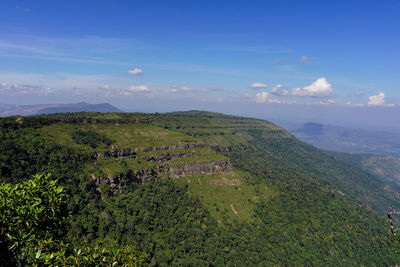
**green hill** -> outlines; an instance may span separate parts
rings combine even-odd
[[[17,182],[36,173],[49,172],[68,190],[70,216],[67,237],[71,242],[103,240],[115,241],[121,244],[130,241],[148,255],[147,265],[331,265],[393,265],[399,263],[400,257],[396,252],[384,214],[389,207],[399,207],[399,201],[393,190],[373,175],[298,140],[285,130],[266,121],[199,111],[161,114],[125,113],[102,114],[94,113],[57,114],[22,118],[12,117],[1,119],[0,176],[3,182]]]

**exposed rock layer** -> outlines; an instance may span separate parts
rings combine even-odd
[[[207,175],[217,173],[228,173],[232,171],[231,163],[227,160],[221,160],[219,161],[204,161],[194,162],[172,163],[165,165],[161,165],[152,169],[130,170],[126,173],[121,173],[115,176],[101,177],[92,176],[93,181],[97,187],[103,184],[108,185],[113,193],[122,192],[123,189],[129,185],[142,183],[155,177],[167,177],[176,178],[187,177],[195,175]]]

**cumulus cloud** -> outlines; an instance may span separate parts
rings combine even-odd
[[[303,64],[311,64],[312,62],[313,60],[314,62],[315,58],[304,56],[303,55],[300,59],[300,62]]]
[[[250,87],[254,89],[268,88],[267,87],[267,85],[263,83],[255,82],[253,83],[252,83]]]
[[[132,70],[128,70],[127,73],[131,75],[143,75],[144,73],[142,69],[136,68]]]
[[[267,100],[269,94],[268,93],[263,91],[264,92],[257,93],[254,99],[255,102],[258,103],[265,103]]]
[[[271,93],[277,96],[285,96],[289,94],[290,93],[286,90],[282,89],[284,87],[280,84],[279,84],[272,88],[272,89]]]
[[[377,106],[380,105],[384,105],[385,101],[385,94],[382,92],[381,92],[377,95],[373,96],[369,96],[368,106],[369,105],[373,105]]]
[[[322,77],[313,82],[312,83],[312,84],[303,88],[304,89],[298,88],[294,88],[292,91],[292,95],[296,96],[300,96],[321,97],[328,97],[332,95],[333,89],[331,86],[331,84],[327,82],[326,78]]]

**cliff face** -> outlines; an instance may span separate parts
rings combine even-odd
[[[119,161],[123,161],[128,158],[136,158],[143,161],[155,163],[155,167],[147,168],[128,169],[130,170],[113,175],[97,176],[93,174],[91,176],[96,186],[107,185],[113,193],[120,193],[128,186],[145,182],[155,177],[168,178],[177,178],[188,177],[196,175],[204,175],[228,173],[232,172],[231,162],[226,159],[215,160],[205,159],[193,160],[199,153],[196,149],[200,148],[203,149],[207,147],[203,144],[186,144],[182,145],[159,146],[153,147],[137,147],[120,149],[115,146],[111,146],[109,151],[96,153],[94,158],[114,158]],[[166,151],[162,153],[140,155],[140,152],[150,152],[153,151]],[[173,161],[179,159],[181,161]]]
[[[113,145],[111,146],[109,151],[103,152],[97,152],[94,156],[95,158],[108,157],[116,157],[114,158],[132,156],[136,155],[136,152],[163,151],[172,151],[178,149],[185,149],[202,148],[207,147],[203,144],[199,143],[193,143],[195,144],[173,145],[166,146],[144,147],[119,148],[117,146]]]

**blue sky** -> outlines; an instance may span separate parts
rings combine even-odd
[[[277,110],[281,106],[291,106],[304,110],[311,105],[366,109],[381,107],[396,110],[400,103],[399,77],[400,63],[400,0],[368,1],[104,1],[32,1],[1,1],[0,9],[0,104],[29,104],[85,101],[92,102],[109,102],[126,110],[165,111],[191,108],[228,111],[240,113],[240,109]],[[282,108],[287,111],[286,117],[290,115],[290,108]]]

